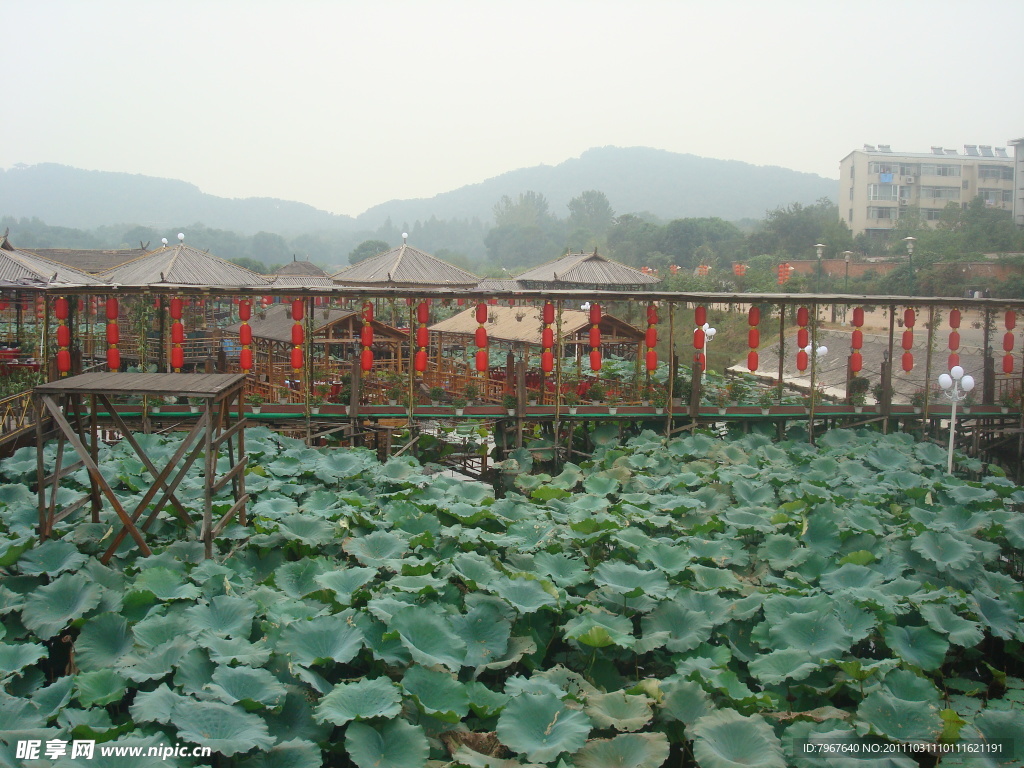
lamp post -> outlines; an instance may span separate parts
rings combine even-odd
[[[703,350],[704,356],[704,365],[702,368],[701,375],[703,379],[703,369],[706,369],[708,362],[708,355],[709,345],[718,331],[715,328],[710,326],[708,323],[704,323],[701,328],[704,332],[705,337]]]
[[[916,238],[912,236],[908,236],[902,239],[906,245],[908,256],[908,261],[910,273],[910,279],[911,291],[913,291],[915,286],[913,263],[913,256],[916,240]]]
[[[843,252],[844,261],[845,265],[844,288],[844,293],[848,293],[849,267],[851,259],[853,252],[848,250]]]
[[[822,268],[822,259],[824,250],[826,246],[820,242],[814,245],[817,255],[817,279],[816,292],[820,292],[820,287]]]
[[[948,452],[947,473],[953,473],[953,456],[956,424],[957,404],[966,398],[968,394],[975,386],[974,378],[969,375],[964,375],[964,369],[960,366],[955,366],[947,373],[941,374],[938,378],[938,382],[943,391],[945,397],[951,402],[950,431]]]

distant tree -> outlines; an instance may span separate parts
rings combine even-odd
[[[848,227],[839,218],[838,207],[827,198],[822,198],[809,207],[796,203],[769,211],[761,229],[750,236],[750,252],[775,254],[792,258],[809,258],[815,255],[814,245],[820,242],[826,245],[829,254],[837,254],[852,247],[853,239]]]
[[[607,235],[607,245],[610,257],[623,263],[634,266],[656,266],[658,262],[653,262],[648,255],[659,251],[661,227],[638,214],[625,214],[617,217]]]
[[[568,203],[570,214],[568,222],[570,231],[583,230],[593,235],[601,236],[605,235],[614,222],[614,212],[607,198],[603,192],[595,190],[588,190],[573,198]]]
[[[267,264],[292,261],[293,252],[284,239],[279,234],[260,231],[250,238],[250,256]]]
[[[713,252],[722,251],[723,253],[735,248],[742,240],[742,234],[737,227],[719,218],[690,218],[671,221],[663,228],[660,243],[660,250],[674,257],[677,264],[685,269],[690,269],[696,266],[699,260],[697,253],[702,246],[709,246]]]
[[[382,240],[373,239],[371,240],[365,240],[349,253],[349,264],[355,264],[376,255],[390,250],[390,245],[386,242]]]
[[[496,227],[518,226],[525,227],[542,227],[549,223],[552,218],[547,200],[542,194],[530,191],[519,194],[517,200],[513,201],[508,195],[503,196],[493,208]]]
[[[261,261],[256,260],[249,257],[241,257],[239,258],[228,259],[228,261],[258,274],[272,274],[265,263]]]

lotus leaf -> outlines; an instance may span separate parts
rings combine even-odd
[[[401,695],[399,687],[385,677],[364,678],[352,683],[339,683],[317,704],[315,717],[320,722],[327,722],[337,725],[343,725],[352,720],[359,720],[377,717],[395,717],[401,710]]]
[[[760,656],[750,663],[749,667],[751,674],[766,685],[777,685],[787,680],[803,680],[820,667],[806,650],[792,648],[776,650],[764,655]]]
[[[731,709],[724,709],[703,716],[692,725],[690,730],[694,737],[693,752],[701,768],[735,768],[740,765],[755,768],[785,768],[781,743],[769,725],[758,715],[746,717]]]
[[[126,620],[121,615],[113,613],[103,613],[91,617],[84,625],[75,643],[75,660],[81,670],[88,671],[109,668],[115,665],[118,660],[132,650],[134,642]]]
[[[942,727],[937,706],[932,703],[900,699],[880,689],[868,695],[857,708],[858,730],[863,733],[870,732],[899,741],[933,741],[937,739]]]
[[[230,704],[239,703],[248,710],[262,708],[275,708],[282,702],[286,694],[285,686],[265,669],[258,669],[242,666],[235,667],[219,666],[213,672],[210,683],[207,687],[211,693],[225,703]]]
[[[469,696],[465,686],[450,673],[442,670],[431,670],[415,664],[406,673],[402,680],[402,686],[408,694],[414,698],[422,711],[447,722],[457,723],[469,713]]]
[[[0,677],[5,677],[11,674],[18,673],[26,667],[33,665],[41,659],[48,657],[48,650],[44,645],[33,643],[26,643],[11,645],[4,643],[0,643]]]
[[[653,715],[651,699],[644,695],[628,694],[624,691],[615,691],[607,693],[590,695],[584,710],[596,727],[603,728],[613,728],[619,731],[633,732],[641,729],[650,722]]]
[[[229,664],[234,663],[252,666],[261,666],[267,662],[271,654],[271,650],[264,638],[254,644],[243,638],[228,638],[206,634],[199,636],[199,641],[208,652],[211,660],[219,664]]]
[[[334,570],[319,574],[313,577],[317,584],[333,592],[338,603],[345,605],[350,605],[353,599],[353,593],[370,582],[376,574],[376,569],[365,567],[353,567]]]
[[[399,558],[407,551],[407,544],[402,538],[390,532],[378,530],[362,537],[347,539],[344,545],[345,551],[354,557],[364,566],[377,567],[383,566],[387,561]]]
[[[178,736],[183,740],[207,747],[228,756],[253,750],[268,750],[274,743],[274,739],[269,735],[266,724],[259,716],[219,702],[203,702],[185,697],[174,706],[171,723],[178,729]]]
[[[768,629],[770,637],[783,648],[801,649],[808,652],[814,659],[835,657],[839,657],[849,648],[852,638],[830,612],[793,613]]]
[[[643,734],[621,734],[611,739],[600,739],[589,741],[573,758],[574,765],[580,768],[659,768],[668,758],[670,749],[667,737],[661,733],[645,733]]]
[[[207,604],[197,605],[187,609],[185,614],[191,627],[216,635],[246,638],[250,635],[256,610],[256,604],[246,598],[221,595],[212,598]]]
[[[943,661],[950,644],[943,636],[926,626],[888,626],[882,631],[886,644],[908,663],[926,670],[937,669]]]
[[[317,578],[328,571],[329,566],[321,559],[304,558],[304,559],[287,563],[276,570],[274,574],[274,582],[280,590],[290,597],[297,599],[303,598],[323,588]]]
[[[481,603],[471,608],[465,615],[451,617],[452,630],[465,641],[467,649],[463,665],[477,667],[493,663],[504,656],[507,650],[511,631],[511,623],[503,614],[499,607],[490,603]]]
[[[277,647],[278,651],[288,654],[293,663],[306,667],[336,663],[345,664],[352,660],[363,646],[364,640],[362,632],[352,621],[353,614],[350,610],[339,614],[317,617],[304,621],[296,621],[285,627]]]
[[[25,626],[32,631],[41,639],[46,640],[54,636],[73,621],[77,620],[99,604],[102,594],[102,589],[82,574],[64,573],[51,583],[41,587],[34,591],[31,599],[22,610],[22,620]]]
[[[353,723],[346,729],[345,748],[353,763],[360,768],[424,768],[429,750],[429,744],[421,726],[413,725],[402,719],[395,719],[384,722],[379,729],[364,723]]]
[[[628,618],[601,611],[591,610],[569,620],[563,628],[565,636],[588,646],[601,648],[611,645],[629,648],[636,644],[636,638],[632,635],[633,625]]]
[[[661,687],[663,694],[660,703],[661,710],[669,716],[688,725],[696,721],[713,709],[706,693],[697,682],[686,680],[679,676],[673,676],[662,681]]]
[[[591,728],[590,720],[577,709],[572,708],[551,692],[538,693],[522,693],[511,700],[500,714],[497,724],[497,735],[503,744],[534,762],[552,762],[559,754],[577,751],[585,744]]]
[[[692,650],[710,638],[713,626],[712,620],[705,613],[689,609],[679,599],[672,601],[664,601],[653,611],[642,619],[644,649],[649,649],[663,646],[673,652],[682,652]]]
[[[78,569],[88,560],[87,556],[78,551],[77,547],[67,541],[50,539],[46,541],[23,556],[19,562],[19,570],[26,575],[38,575],[45,574],[51,577],[58,575],[65,571],[73,571]]]
[[[595,583],[611,592],[629,597],[635,597],[644,594],[654,597],[662,597],[666,595],[668,587],[668,582],[663,572],[656,570],[644,570],[625,562],[619,561],[607,561],[602,563],[595,569],[594,576]]]
[[[533,613],[545,607],[555,606],[559,600],[552,594],[554,588],[545,582],[536,579],[499,577],[490,586],[493,591],[522,613]]]
[[[921,616],[933,630],[946,634],[952,644],[967,648],[972,648],[982,641],[984,635],[979,624],[957,615],[950,606],[938,603],[930,603],[920,607]]]
[[[457,672],[465,662],[467,651],[466,642],[456,635],[450,621],[443,617],[418,606],[401,609],[393,615],[389,624],[389,630],[396,633],[415,661],[427,666],[439,664]]]

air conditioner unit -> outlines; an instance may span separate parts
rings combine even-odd
[[[900,197],[898,203],[899,201],[899,205],[904,206],[909,204],[909,202],[908,198],[906,198]]]
[[[904,183],[907,184],[911,184],[915,183],[915,177],[911,176],[909,176],[904,178]]]

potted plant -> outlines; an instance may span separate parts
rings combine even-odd
[[[730,395],[728,389],[724,387],[717,389],[714,395],[714,401],[718,408],[718,413],[721,415],[725,415],[730,398]]]
[[[438,406],[445,397],[446,395],[445,390],[439,386],[432,386],[429,391],[429,395],[432,406]]]
[[[925,401],[926,394],[926,390],[922,388],[918,388],[911,396],[910,403],[913,408],[914,413],[918,414],[922,413]]]
[[[576,415],[577,411],[577,406],[580,399],[574,386],[562,395],[562,401],[568,407],[569,415]]]
[[[623,400],[623,396],[620,390],[614,390],[607,395],[608,411],[609,415],[616,415],[619,404],[621,404]]]
[[[863,377],[854,376],[850,381],[848,387],[849,400],[851,405],[853,405],[855,413],[861,413],[866,402],[868,390],[870,386],[869,380]]]
[[[515,415],[517,402],[516,397],[511,394],[505,394],[502,399],[502,404],[509,416]]]
[[[1002,392],[1000,398],[1000,409],[1002,414],[1008,414],[1011,407],[1019,407],[1021,400],[1021,391],[1014,387],[1007,387]]]
[[[593,404],[598,404],[604,401],[606,394],[605,386],[599,382],[595,382],[588,388],[588,394]]]
[[[769,415],[771,408],[775,401],[773,389],[769,388],[761,390],[758,396],[758,403],[760,407],[762,415]]]
[[[247,396],[247,401],[251,407],[252,414],[259,414],[261,411],[261,407],[265,399],[259,393],[253,393]]]
[[[659,415],[663,414],[668,401],[668,397],[667,390],[660,388],[653,390],[652,401],[655,408],[655,413]]]
[[[961,401],[962,403],[962,413],[966,415],[971,412],[971,407],[975,402],[975,390],[968,391]]]
[[[401,386],[397,383],[393,383],[388,389],[386,394],[389,406],[396,406],[401,399],[403,392]]]
[[[463,416],[464,410],[467,404],[467,400],[461,397],[457,397],[453,400],[453,404],[455,408],[455,415],[459,417]]]
[[[189,408],[191,413],[199,413],[200,409],[204,402],[204,398],[191,397],[188,398]]]
[[[729,402],[735,405],[739,405],[746,399],[749,389],[746,383],[739,379],[735,379],[727,385],[726,390],[728,394]]]
[[[858,391],[850,394],[850,401],[853,406],[855,413],[859,414],[863,412],[863,408],[866,403],[867,396],[866,391]]]
[[[319,414],[322,406],[324,402],[324,398],[319,395],[312,395],[309,400],[310,406],[310,410],[312,414]]]
[[[470,381],[465,386],[463,391],[467,406],[468,405],[472,405],[475,400],[479,397],[479,388],[475,382]]]

